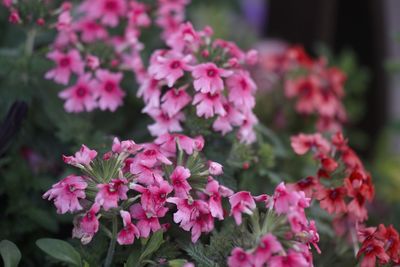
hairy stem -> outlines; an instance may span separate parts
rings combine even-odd
[[[115,250],[115,248],[117,237],[117,225],[118,227],[117,220],[117,216],[114,216],[112,219],[112,235],[109,246],[106,259],[104,265],[105,267],[109,267],[111,266]]]
[[[33,28],[29,30],[27,34],[25,46],[25,55],[27,56],[31,56],[33,52],[35,39],[36,35],[36,30],[37,29]]]

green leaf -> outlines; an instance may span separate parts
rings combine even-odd
[[[52,257],[58,260],[69,264],[73,266],[82,266],[81,256],[69,243],[61,240],[48,238],[43,238],[36,241],[36,244],[39,248]]]
[[[159,230],[152,235],[150,239],[147,243],[145,248],[142,254],[139,259],[140,262],[146,259],[159,249],[159,248],[162,244],[164,242],[163,237],[163,231],[161,230]]]
[[[176,260],[172,260],[168,262],[168,266],[171,267],[180,267],[184,266],[185,263],[187,263],[187,260],[181,259],[174,259]]]
[[[21,257],[21,253],[18,248],[13,242],[6,240],[2,240],[0,243],[0,253],[3,259],[4,265],[4,267],[17,267],[20,261]]]
[[[127,260],[127,261],[124,266],[127,267],[138,267],[140,266],[140,262],[139,260],[141,253],[142,252],[138,249],[135,249],[129,256]]]

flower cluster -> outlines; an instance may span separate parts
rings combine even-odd
[[[152,23],[151,14],[152,6],[135,0],[86,0],[74,6],[69,2],[65,2],[55,12],[58,16],[55,26],[57,30],[57,36],[47,57],[56,65],[46,73],[45,78],[53,80],[57,83],[70,86],[62,91],[59,96],[66,101],[64,107],[67,112],[77,112],[90,111],[97,109],[114,111],[123,104],[123,99],[126,93],[120,86],[125,72],[132,72],[136,75],[136,79],[140,82],[143,71],[143,64],[140,53],[144,46],[139,40],[143,29],[149,27]],[[185,19],[185,7],[188,1],[179,1],[159,0],[156,6],[157,19],[156,24],[168,35],[175,31],[178,25]]]
[[[118,243],[122,245],[132,244],[135,238],[142,237],[149,237],[150,233],[166,228],[168,224],[161,225],[160,221],[166,216],[167,212],[174,212],[174,222],[180,225],[183,230],[191,232],[193,242],[197,241],[202,233],[207,233],[213,230],[215,219],[223,220],[222,198],[230,196],[233,192],[229,189],[219,184],[212,176],[223,174],[222,166],[215,162],[205,162],[198,153],[205,146],[202,137],[192,138],[182,135],[173,135],[167,134],[157,139],[154,143],[136,144],[130,140],[120,142],[116,137],[111,150],[103,155],[103,159],[96,159],[98,153],[84,145],[74,156],[64,156],[64,162],[80,169],[84,175],[70,175],[63,179],[46,192],[43,197],[54,201],[58,213],[79,212],[75,219],[75,225],[72,236],[79,238],[85,244],[89,243],[99,228],[99,221],[101,217],[108,218],[120,215],[123,222],[123,226],[118,235]]]
[[[361,161],[354,151],[348,146],[347,141],[340,132],[333,135],[330,142],[320,134],[300,134],[291,138],[291,145],[296,154],[303,155],[310,151],[313,153],[313,159],[319,163],[319,167],[318,171],[314,176],[310,176],[292,185],[297,189],[305,191],[308,197],[314,198],[318,200],[321,207],[329,213],[335,215],[335,229],[339,234],[343,235],[347,229],[353,229],[360,222],[364,222],[368,217],[366,206],[374,197],[374,187],[372,183],[370,174],[365,170]]]
[[[286,97],[290,99],[295,99],[295,109],[299,114],[306,115],[314,115],[317,117],[316,130],[323,132],[334,132],[342,130],[342,124],[346,121],[347,117],[346,111],[342,103],[344,95],[344,84],[346,80],[345,74],[338,68],[328,66],[327,61],[323,58],[314,60],[306,53],[302,47],[279,44],[273,49],[261,50],[260,62],[259,67],[271,77],[269,83],[278,83],[278,81],[282,81],[284,85],[284,92]]]
[[[363,258],[360,264],[361,267],[372,267],[376,266],[377,259],[380,265],[390,264],[390,262],[394,265],[400,264],[400,241],[399,234],[393,226],[391,225],[387,227],[381,224],[377,227],[361,228],[358,233],[359,238],[362,243],[361,249],[358,252],[357,257],[363,257]]]
[[[168,49],[157,50],[152,54],[146,76],[141,85],[138,95],[142,97],[146,105],[143,111],[152,117],[156,122],[148,127],[152,135],[158,136],[167,132],[178,132],[183,130],[181,125],[187,118],[188,114],[203,118],[212,120],[212,129],[224,135],[232,131],[234,127],[238,127],[238,136],[241,141],[248,143],[254,142],[255,138],[253,127],[257,120],[252,110],[255,105],[254,93],[257,87],[245,67],[254,64],[257,59],[256,51],[243,52],[234,43],[222,40],[212,40],[212,29],[208,27],[201,31],[196,31],[189,22],[180,24],[178,30],[173,34],[169,35],[166,41]],[[195,109],[194,114],[188,113]]]
[[[320,251],[317,244],[319,240],[319,236],[314,221],[308,221],[305,214],[305,208],[310,207],[310,198],[306,197],[305,193],[301,191],[295,191],[285,186],[285,183],[280,183],[272,196],[263,195],[254,197],[248,192],[242,191],[232,195],[229,199],[231,206],[231,213],[234,217],[237,224],[241,224],[242,220],[242,213],[249,214],[253,231],[257,238],[255,246],[245,249],[236,246],[232,251],[228,260],[229,267],[239,267],[246,266],[250,267],[275,266],[286,267],[303,266],[301,267],[313,266],[312,255],[310,248],[311,243],[319,253]],[[261,202],[268,211],[260,222],[256,208],[256,202]]]

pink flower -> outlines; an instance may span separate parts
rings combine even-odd
[[[75,85],[64,90],[59,93],[59,97],[66,100],[64,107],[67,112],[81,112],[86,111],[90,112],[97,107],[97,103],[94,96],[93,91],[94,91],[91,84],[91,74],[85,74],[80,77]]]
[[[123,224],[124,228],[119,232],[117,238],[117,242],[121,245],[128,245],[133,244],[135,237],[137,238],[141,235],[137,227],[133,224],[131,220],[131,216],[129,212],[121,210],[120,214],[123,220]]]
[[[136,160],[142,164],[149,167],[152,167],[159,163],[162,163],[167,165],[171,165],[173,163],[160,151],[159,147],[153,144],[147,144],[143,146],[144,150],[136,156]]]
[[[246,71],[239,71],[234,74],[227,79],[227,82],[229,94],[229,100],[238,108],[242,110],[251,110],[255,105],[255,99],[253,95],[257,88],[255,82],[251,79],[250,74]]]
[[[11,12],[8,19],[10,23],[14,24],[18,24],[22,22],[22,21],[19,14],[18,10],[11,10]]]
[[[241,142],[248,144],[250,144],[256,141],[256,135],[254,131],[254,125],[258,123],[258,120],[254,113],[250,111],[249,111],[245,113],[244,114],[244,119],[242,124],[238,132],[238,136]]]
[[[207,183],[205,191],[209,196],[209,208],[212,216],[221,220],[223,220],[223,210],[221,201],[220,186],[218,182],[212,179]]]
[[[229,132],[233,130],[233,126],[241,126],[245,120],[245,116],[234,107],[227,103],[223,106],[226,113],[224,116],[220,116],[215,120],[213,124],[213,128],[215,131],[219,131],[224,135]]]
[[[207,119],[213,117],[215,113],[223,116],[227,115],[223,105],[223,98],[219,93],[213,94],[213,95],[209,93],[205,94],[201,93],[197,93],[194,97],[193,102],[194,105],[198,105],[196,107],[196,112],[197,116],[201,117],[203,116]]]
[[[171,134],[168,133],[161,135],[155,140],[155,144],[159,144],[165,155],[171,156],[175,156],[176,154],[177,142],[180,147],[185,153],[189,155],[193,154],[193,151],[198,151],[202,149],[204,145],[204,139],[200,136],[194,139],[182,134]]]
[[[209,167],[208,169],[210,174],[212,175],[219,176],[217,175],[222,175],[223,173],[223,166],[220,164],[216,162],[210,161],[208,163]]]
[[[191,174],[190,175],[190,170],[181,166],[177,166],[170,176],[171,181],[174,188],[175,196],[176,197],[183,198],[187,198],[188,194],[191,189],[191,187],[187,181]]]
[[[182,23],[179,25],[179,29],[178,29],[172,34],[165,35],[168,37],[168,38],[166,42],[168,46],[172,48],[172,49],[180,52],[184,49],[186,45],[194,46],[198,46],[197,45],[200,39],[198,34],[194,29],[191,23],[189,22],[185,22],[187,23]],[[160,22],[160,20],[157,21]]]
[[[162,180],[157,184],[147,186],[149,187],[144,187],[138,184],[135,184],[130,188],[141,193],[141,203],[142,207],[146,212],[154,215],[159,214],[164,214],[169,209],[164,206],[167,200],[168,195],[173,191],[173,187],[166,181]]]
[[[127,9],[125,0],[93,0],[88,2],[91,3],[81,8],[81,10],[86,11],[89,18],[96,19],[100,19],[103,24],[108,26],[113,27],[117,26],[119,21],[119,17],[124,16],[126,13]]]
[[[157,136],[170,132],[179,132],[183,130],[179,122],[184,121],[185,117],[183,113],[178,113],[173,116],[174,117],[169,117],[163,110],[159,109],[153,109],[147,113],[155,120],[154,124],[148,126],[149,132],[150,130],[151,135],[156,136]]]
[[[233,216],[237,225],[240,225],[242,221],[242,213],[245,213],[250,215],[254,212],[251,211],[256,208],[256,204],[250,192],[245,191],[241,191],[236,193],[229,198],[229,201],[231,206],[231,210],[230,215]]]
[[[293,206],[297,206],[297,202],[298,203],[300,198],[296,191],[290,191],[286,188],[284,183],[282,181],[276,188],[273,196],[274,202],[274,208],[277,213],[278,214],[287,213],[290,207]]]
[[[96,203],[94,203],[90,209],[84,216],[79,219],[73,230],[73,237],[80,239],[81,239],[82,244],[87,244],[91,241],[93,237],[97,232],[99,228],[99,223],[98,219],[96,215],[99,211],[100,209],[100,205]]]
[[[130,2],[130,9],[128,13],[128,16],[129,24],[134,27],[147,27],[151,25],[151,19],[147,13],[148,9],[148,7],[144,4],[139,2],[133,1],[135,2]]]
[[[100,97],[99,102],[99,106],[101,110],[106,110],[108,109],[113,112],[117,109],[118,106],[122,105],[122,99],[125,95],[125,92],[121,90],[119,85],[123,77],[122,73],[112,73],[108,71],[100,69],[96,71],[96,76],[97,80],[94,82],[93,87],[96,88],[96,94]]]
[[[136,176],[137,178],[137,182],[147,185],[150,185],[163,180],[162,176],[162,172],[159,168],[153,167],[149,167],[143,164],[138,160],[135,158],[131,163],[129,168],[130,172]]]
[[[306,153],[311,149],[315,149],[317,153],[318,152],[324,154],[328,154],[330,150],[330,145],[328,141],[324,138],[322,136],[320,133],[315,133],[317,134],[312,134],[308,135],[304,134],[300,134],[296,136],[292,136],[291,139],[291,145],[296,154],[301,155],[302,155]]]
[[[228,266],[231,267],[253,267],[253,260],[252,255],[246,252],[241,248],[240,247],[236,247],[232,250],[231,254],[232,255],[228,257]]]
[[[118,206],[118,201],[120,200],[124,200],[128,199],[126,194],[128,190],[128,188],[126,185],[127,182],[126,179],[112,179],[110,183],[106,184],[98,184],[97,187],[99,190],[97,194],[96,195],[95,202],[101,205],[106,211],[110,209],[111,208],[117,208]]]
[[[219,68],[213,63],[204,63],[193,67],[192,74],[195,80],[194,83],[194,87],[196,91],[199,91],[204,94],[208,93],[215,94],[221,92],[224,88],[223,81],[221,77],[229,77],[233,72]]]
[[[47,54],[47,57],[55,62],[57,65],[55,68],[49,71],[45,75],[45,79],[54,79],[55,82],[66,85],[69,82],[71,73],[75,73],[79,75],[83,73],[84,69],[84,65],[81,59],[80,52],[74,49],[65,54],[57,50],[51,52]]]
[[[273,234],[267,234],[261,238],[260,243],[257,248],[254,255],[254,266],[256,267],[260,267],[265,266],[265,265],[270,258],[272,254],[277,253],[283,250],[283,249],[280,243],[277,239]]]
[[[90,55],[87,55],[86,59],[86,63],[88,67],[92,70],[93,70],[97,69],[100,65],[100,61],[98,57],[88,54]]]
[[[80,150],[74,154],[76,155],[74,156],[63,156],[63,159],[65,163],[75,166],[78,166],[78,164],[84,165],[88,166],[97,155],[97,151],[89,149],[87,146],[83,145],[82,145]]]
[[[160,80],[165,79],[169,87],[172,87],[178,79],[184,75],[184,71],[189,71],[188,63],[192,60],[192,56],[190,55],[183,56],[183,55],[179,53],[170,52],[163,56],[159,55],[152,63],[149,68],[149,74],[153,76],[155,79]]]
[[[169,117],[173,117],[175,115],[186,106],[190,103],[191,99],[190,95],[185,91],[185,87],[182,87],[178,89],[173,88],[169,90],[165,93],[161,99],[163,103],[161,104],[161,108],[167,113]]]
[[[63,214],[69,211],[71,212],[78,211],[82,209],[82,207],[79,202],[79,198],[83,199],[86,197],[85,192],[86,187],[87,189],[87,184],[81,176],[70,175],[65,178],[59,182],[53,185],[51,189],[46,192],[43,196],[43,198],[47,198],[50,200],[54,199],[54,203],[57,209],[57,213]]]
[[[97,40],[102,40],[106,38],[107,38],[108,34],[104,27],[102,26],[92,19],[88,19],[86,18],[76,23],[76,30],[81,32],[81,37],[82,41],[87,43],[91,43]]]
[[[132,205],[130,208],[130,213],[132,217],[133,218],[138,220],[137,225],[138,228],[140,232],[140,236],[145,238],[149,237],[151,231],[155,232],[162,228],[159,222],[158,217],[163,217],[167,211],[167,209],[163,210],[158,210],[163,212],[159,212],[156,214],[154,214],[150,212],[146,212],[141,205],[137,203],[137,204]]]
[[[113,141],[112,150],[115,153],[122,154],[120,153],[134,154],[138,152],[138,151],[142,149],[142,146],[137,144],[132,140],[126,140],[121,142],[118,138],[115,137]]]
[[[310,265],[307,261],[303,254],[294,251],[290,249],[287,255],[285,256],[274,256],[270,259],[269,264],[268,266],[275,267],[310,267]]]

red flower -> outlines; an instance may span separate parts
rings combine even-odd
[[[400,260],[400,241],[399,234],[394,228],[392,225],[386,227],[382,224],[379,225],[379,231],[378,229],[377,236],[379,237],[385,242],[385,246],[386,252],[391,258],[394,262],[396,262]]]
[[[378,259],[381,264],[385,264],[389,262],[389,257],[385,252],[385,251],[383,247],[384,244],[382,242],[375,239],[371,239],[373,240],[367,240],[367,241],[363,243],[361,248],[357,254],[357,258],[358,258],[362,255],[364,255],[364,257],[360,264],[360,267],[375,267],[376,265],[376,261],[377,257]]]
[[[332,214],[333,213],[339,214],[343,212],[346,212],[347,208],[345,203],[344,198],[346,195],[346,189],[343,187],[336,187],[338,188],[333,188],[327,189],[323,188],[318,191],[317,190],[316,196],[319,201],[320,199],[320,204],[321,208],[325,209],[328,213]]]

